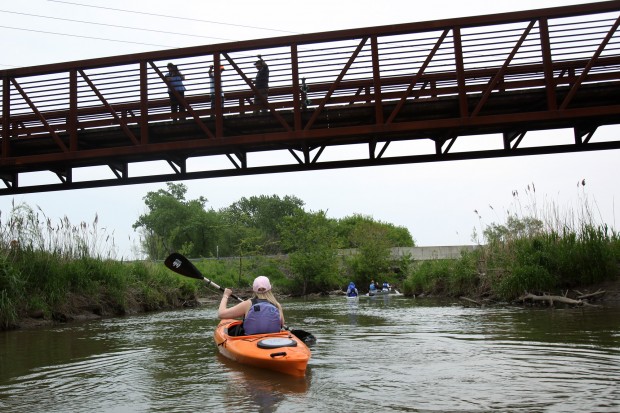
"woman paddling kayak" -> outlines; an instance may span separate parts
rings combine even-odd
[[[228,299],[232,294],[232,290],[228,288],[225,289],[218,309],[218,318],[225,319],[244,318],[243,324],[238,325],[242,331],[228,332],[232,335],[245,335],[271,333],[279,332],[285,324],[284,317],[281,305],[276,299],[271,290],[271,285],[269,279],[264,276],[258,276],[253,283],[253,290],[255,294],[253,298],[248,300],[243,301],[232,307],[227,308]]]
[[[306,331],[289,329],[284,323],[282,308],[271,292],[271,285],[267,277],[257,277],[252,285],[256,295],[255,300],[243,300],[232,293],[231,289],[225,289],[204,277],[196,267],[185,257],[178,253],[173,253],[165,259],[165,265],[170,269],[182,275],[200,280],[224,292],[218,311],[218,316],[222,319],[214,331],[214,339],[219,352],[224,356],[240,363],[271,370],[299,377],[304,377],[311,353],[306,344],[315,344],[316,338]],[[242,302],[228,310],[227,305],[230,296]],[[265,333],[248,333],[244,331],[244,324],[251,331],[270,331]],[[233,319],[245,317],[244,321]]]
[[[227,309],[228,298],[232,295],[232,291],[226,287],[218,310],[218,316],[221,320],[214,333],[214,339],[220,353],[226,357],[235,361],[260,368],[272,370],[298,377],[303,377],[311,355],[310,351],[303,341],[292,331],[281,330],[284,326],[284,318],[281,306],[275,298],[271,290],[271,286],[267,277],[259,276],[254,280],[253,287],[255,295],[252,299],[243,301],[232,307]],[[243,321],[233,319],[243,317]]]

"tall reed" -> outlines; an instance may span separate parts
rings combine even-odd
[[[593,284],[617,278],[620,259],[620,237],[617,231],[601,221],[597,206],[584,192],[585,180],[580,183],[580,189],[577,207],[560,208],[555,202],[539,202],[534,184],[528,185],[524,193],[526,203],[517,191],[513,191],[513,206],[507,210],[505,222],[482,225],[480,214],[476,211],[481,223],[480,232],[475,229],[473,237],[477,240],[481,232],[483,236],[482,247],[469,254],[465,254],[455,262],[431,262],[418,265],[407,280],[405,292],[413,293],[428,292],[454,295],[463,294],[463,289],[469,289],[470,294],[489,295],[506,300],[513,300],[525,292],[544,293]],[[466,288],[456,288],[457,284]]]
[[[9,216],[0,215],[0,330],[15,327],[21,318],[32,316],[63,319],[68,315],[82,311],[89,311],[102,314],[122,314],[132,311],[144,311],[178,306],[195,300],[200,283],[174,274],[160,263],[142,262],[127,263],[114,260],[115,250],[113,238],[97,228],[98,218],[90,225],[83,222],[73,226],[66,217],[56,224],[46,217],[40,209],[36,211],[27,205],[21,204],[13,207]]]
[[[52,254],[65,258],[95,257],[105,259],[115,259],[117,250],[113,234],[109,234],[98,227],[99,219],[96,214],[91,224],[83,221],[76,225],[72,224],[66,216],[55,223],[37,206],[35,210],[26,203],[13,204],[10,213],[4,219],[0,210],[0,244],[6,248],[11,246],[26,250],[46,251]]]

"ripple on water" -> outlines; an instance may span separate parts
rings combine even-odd
[[[141,384],[144,379],[144,366],[142,360],[148,359],[152,353],[152,348],[133,348],[110,353],[100,354],[67,363],[46,366],[33,369],[30,373],[13,378],[8,384],[1,387],[2,399],[15,410],[27,406],[46,405],[46,411],[60,411],[64,409],[78,411],[91,404],[94,397],[100,400],[110,400],[115,404],[126,395],[131,393],[131,383],[138,389],[145,387]],[[55,404],[59,409],[54,408]]]

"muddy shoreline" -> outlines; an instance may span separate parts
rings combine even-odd
[[[210,305],[216,308],[221,295],[217,293],[206,292],[203,296],[198,297],[194,300],[179,302],[178,305],[162,308],[145,310],[137,302],[127,310],[120,312],[115,308],[99,303],[90,303],[88,297],[70,297],[64,310],[45,317],[44,313],[33,314],[20,318],[19,322],[11,328],[5,331],[12,330],[41,328],[64,324],[85,322],[94,320],[135,315],[155,311],[163,311],[175,309],[197,307]],[[588,303],[603,307],[620,307],[620,277],[615,281],[610,281],[583,288],[576,288],[580,293],[587,294],[594,293],[598,291],[605,291],[605,294],[594,300],[588,301]],[[345,292],[334,291],[326,294],[331,295],[339,295]],[[461,304],[467,306],[466,302],[460,300]],[[513,305],[520,305],[516,301]],[[456,301],[460,298],[453,297]],[[477,299],[470,296],[472,300]],[[485,301],[480,299],[476,300]]]

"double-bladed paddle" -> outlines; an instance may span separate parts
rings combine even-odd
[[[171,270],[187,277],[202,280],[209,286],[211,285],[224,293],[224,288],[216,284],[212,281],[203,276],[201,272],[195,267],[191,261],[181,254],[177,252],[174,252],[165,259],[164,264]],[[239,301],[244,301],[241,298],[233,294],[230,295]]]
[[[225,289],[212,281],[203,276],[201,272],[197,269],[189,259],[177,252],[173,252],[164,261],[165,266],[171,270],[186,277],[202,280],[206,283],[207,286],[213,286],[224,293]],[[313,344],[316,342],[316,338],[312,334],[302,330],[294,329],[284,326],[285,329],[289,331],[307,344]],[[233,294],[230,295],[239,301],[243,301],[243,299]]]

